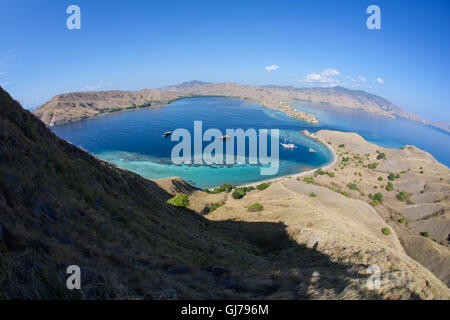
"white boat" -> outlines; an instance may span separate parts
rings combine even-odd
[[[170,131],[166,131],[168,132],[164,132],[163,137],[166,137],[172,134],[172,132]]]
[[[284,143],[280,143],[282,147],[289,149],[293,149],[296,148],[295,143],[294,145],[290,139],[288,144],[287,142],[286,144],[286,137],[284,140]]]
[[[312,153],[316,153],[317,151],[315,149],[311,148],[309,148],[309,152]]]
[[[224,140],[229,140],[230,138],[230,136],[226,135],[223,136],[219,139]]]

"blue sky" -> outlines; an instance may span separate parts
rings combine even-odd
[[[72,91],[153,88],[195,79],[214,82],[232,81],[245,84],[264,85],[324,86],[337,85],[363,90],[380,95],[401,107],[431,120],[450,122],[450,36],[450,1],[423,1],[303,0],[287,1],[215,0],[151,1],[55,0],[49,1],[0,0],[0,85],[6,89],[27,108],[38,106],[57,94]],[[81,7],[81,30],[67,30],[66,25],[66,9],[71,3]],[[381,30],[369,30],[366,26],[366,7],[376,3],[381,9]]]

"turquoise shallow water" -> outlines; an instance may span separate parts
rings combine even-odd
[[[136,172],[147,178],[158,178],[178,176],[200,188],[210,188],[226,182],[236,184],[240,184],[292,174],[323,165],[331,161],[332,156],[328,148],[322,144],[306,137],[299,132],[305,128],[306,123],[288,117],[280,112],[264,108],[259,105],[230,98],[209,97],[207,98],[192,98],[180,100],[163,107],[155,109],[148,108],[110,114],[71,124],[53,127],[52,130],[59,136],[83,148],[101,158],[112,162],[119,166]],[[217,128],[225,134],[225,129],[245,129],[279,129],[281,138],[290,137],[297,146],[294,150],[280,148],[280,164],[278,173],[272,176],[260,175],[260,165],[250,165],[247,160],[246,165],[218,166],[173,165],[170,156],[172,148],[179,142],[173,142],[168,138],[162,138],[162,133],[180,128],[188,129],[193,136],[193,122],[197,120],[203,120],[203,132],[209,128]],[[309,152],[309,148],[315,148],[316,153]],[[210,143],[205,141],[204,147]]]

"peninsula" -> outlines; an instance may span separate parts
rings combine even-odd
[[[450,133],[450,126],[446,124],[429,122],[399,108],[383,98],[358,90],[351,90],[340,87],[328,88],[299,88],[288,86],[283,87],[275,86],[259,86],[243,85],[235,83],[209,83],[197,81],[192,81],[173,86],[168,86],[157,89],[146,89],[135,91],[119,91],[77,92],[62,94],[57,96],[32,112],[47,125],[57,125],[77,121],[106,113],[146,107],[155,107],[167,104],[178,99],[203,96],[217,96],[232,97],[261,104],[263,107],[281,111],[294,118],[312,123],[319,123],[314,115],[296,109],[290,104],[300,101],[309,101],[317,103],[325,103],[344,108],[359,109],[377,115],[393,118],[398,117],[437,127]]]

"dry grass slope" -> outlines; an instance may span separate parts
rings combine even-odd
[[[426,270],[404,259],[410,285],[382,291],[371,291],[364,287],[368,262],[361,261],[355,251],[348,251],[347,243],[339,252],[332,251],[340,247],[338,238],[336,245],[324,249],[321,244],[311,246],[303,240],[292,221],[272,219],[263,220],[208,219],[189,209],[176,208],[166,203],[173,191],[191,193],[190,202],[198,202],[209,195],[192,190],[179,181],[172,187],[165,182],[166,191],[156,183],[100,160],[58,138],[30,113],[26,111],[4,91],[0,89],[0,299],[198,299],[251,298],[294,299],[317,298],[388,298],[397,299],[420,298],[449,298],[448,290]],[[72,264],[80,265],[82,272],[82,291],[70,291],[66,289],[66,267]],[[264,211],[252,213],[241,207],[242,214],[271,214],[271,204],[260,201],[264,206]],[[229,209],[228,203],[213,212],[221,213]],[[250,191],[261,193],[270,193],[271,187],[263,191]],[[291,209],[289,217],[295,217],[295,209]],[[379,253],[373,249],[372,253],[376,259]]]

